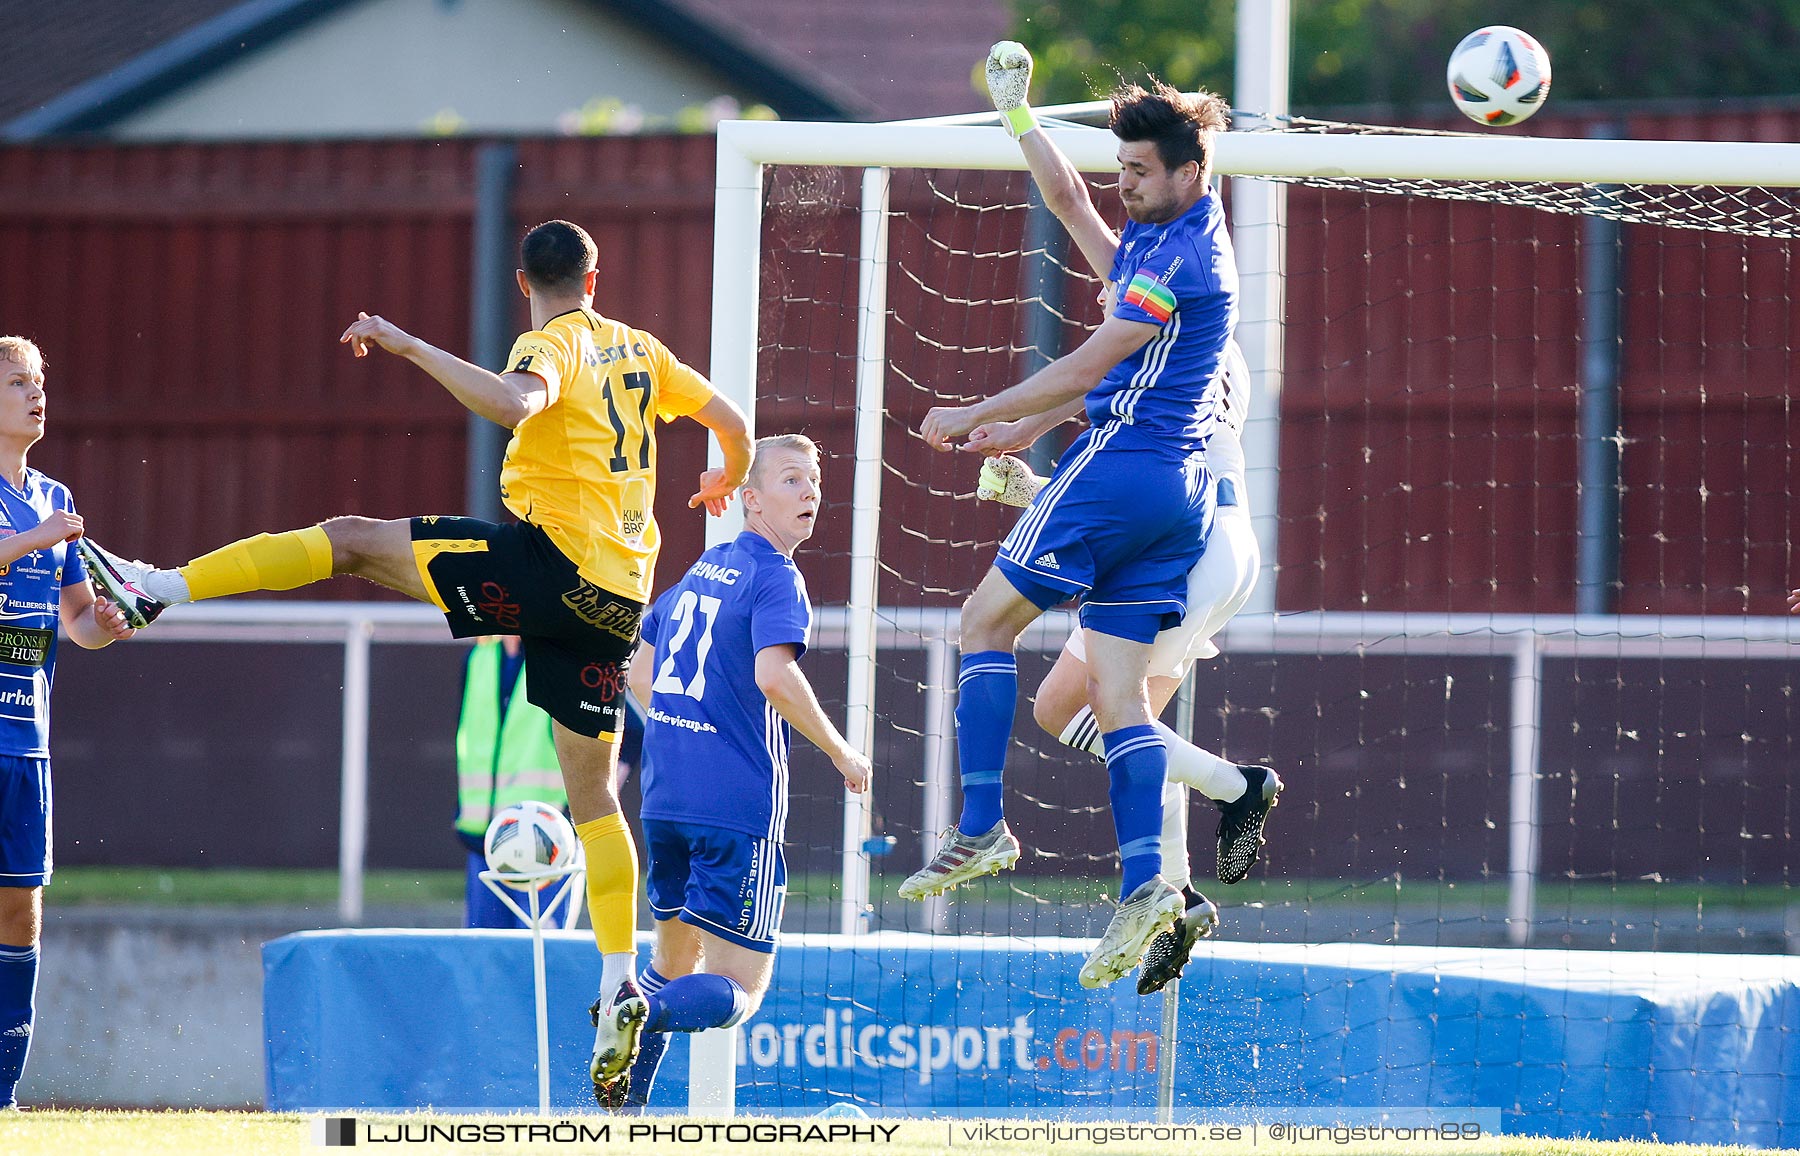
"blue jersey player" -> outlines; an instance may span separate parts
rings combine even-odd
[[[1151,91],[1130,85],[1113,94],[1111,128],[1118,140],[1119,192],[1129,223],[1115,236],[1089,203],[1070,230],[1091,265],[1107,271],[1107,317],[1080,347],[1021,383],[968,407],[931,409],[920,426],[927,443],[944,450],[994,424],[1081,406],[1091,426],[1063,456],[1055,473],[1002,544],[997,560],[963,608],[957,718],[963,813],[930,862],[901,886],[901,897],[921,899],[1014,864],[1020,849],[1003,818],[1001,779],[1017,693],[1015,639],[1044,609],[1079,598],[1093,713],[1101,732],[1122,866],[1121,905],[1079,975],[1084,987],[1106,986],[1138,966],[1148,942],[1183,914],[1183,894],[1159,874],[1161,811],[1168,752],[1152,721],[1145,685],[1152,642],[1187,613],[1187,574],[1199,559],[1211,526],[1215,494],[1203,452],[1221,414],[1227,347],[1237,315],[1237,275],[1220,200],[1210,187],[1210,148],[1227,121],[1224,103],[1211,94],[1185,95],[1158,82]],[[1080,176],[1038,129],[1026,103],[1030,58],[1019,45],[1003,44],[990,56],[988,81],[1009,130],[1020,139],[1048,203],[1067,192],[1045,174],[1079,182]]]
[[[759,439],[742,495],[745,529],[734,541],[708,550],[655,604],[642,623],[642,641],[628,673],[633,693],[646,706],[641,817],[647,863],[645,875],[657,935],[652,962],[637,981],[646,1005],[640,1051],[630,1073],[627,1105],[646,1106],[669,1033],[735,1025],[754,1012],[767,988],[784,901],[786,872],[781,849],[788,802],[789,723],[830,756],[850,791],[867,790],[871,766],[825,716],[797,663],[807,644],[813,610],[792,552],[813,533],[821,494],[818,450],[808,437],[789,434]]]
[[[45,432],[46,400],[43,358],[36,345],[23,337],[0,337],[0,1111],[14,1108],[33,1028],[43,887],[52,873],[49,703],[59,624],[78,645],[96,649],[133,633],[119,607],[94,595],[82,561],[70,544],[84,532],[67,487],[26,465],[27,452]]]

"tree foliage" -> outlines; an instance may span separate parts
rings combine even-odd
[[[1546,45],[1553,61],[1555,95],[1562,99],[1630,100],[1778,95],[1800,92],[1800,0],[1548,0],[1500,5],[1487,0],[1292,0],[1291,105],[1296,114],[1347,105],[1427,106],[1445,99],[1444,70],[1448,54],[1465,34],[1488,23],[1508,23],[1523,29]],[[1013,0],[1013,36],[1031,49],[1037,62],[1032,99],[1043,105],[1103,97],[1121,78],[1134,81],[1152,73],[1181,88],[1206,87],[1230,97],[1233,81],[1236,5],[1254,0]]]

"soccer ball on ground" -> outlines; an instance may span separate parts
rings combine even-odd
[[[1551,85],[1551,66],[1548,54],[1536,40],[1520,30],[1507,26],[1490,26],[1476,30],[1464,38],[1450,56],[1447,72],[1448,89],[1458,109],[1471,119],[1488,126],[1502,126],[1524,121],[1542,107]]]
[[[577,855],[579,843],[572,825],[559,809],[539,801],[525,801],[502,809],[493,818],[485,836],[484,851],[488,868],[501,876],[500,882],[517,891],[540,890],[551,882],[554,877],[533,880],[528,877],[549,869],[569,866]]]

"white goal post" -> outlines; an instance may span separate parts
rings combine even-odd
[[[849,658],[846,734],[867,752],[872,749],[877,628],[875,541],[880,500],[885,349],[889,169],[1024,170],[1018,146],[991,121],[991,115],[908,123],[870,124],[732,121],[719,125],[711,367],[714,385],[744,408],[755,428],[763,166],[781,164],[864,168],[858,285],[857,407],[850,594],[844,624]],[[1218,140],[1215,168],[1220,175],[1325,180],[1395,180],[1800,188],[1800,145],[1689,141],[1608,140],[1458,135],[1363,135],[1277,132],[1226,133]],[[1408,635],[1513,637],[1524,655],[1537,649],[1524,639],[1563,634],[1614,640],[1664,634],[1660,619],[1608,619],[1500,629],[1490,616],[1472,615],[1463,622],[1381,625]],[[868,902],[868,797],[846,794],[843,848],[844,887],[838,923],[843,934],[859,934]],[[1230,636],[1309,637],[1320,646],[1364,645],[1367,616],[1324,614],[1299,631],[1269,615],[1246,616],[1233,626]],[[1514,919],[1529,908],[1531,846],[1529,808],[1532,744],[1524,730],[1515,737]],[[1046,130],[1080,170],[1099,173],[1116,169],[1116,138],[1100,128],[1054,127]],[[1251,461],[1251,503],[1265,560],[1275,559],[1276,463]],[[1715,623],[1705,633],[1742,640],[1767,639],[1785,646],[1792,633],[1783,622],[1742,619]],[[734,506],[732,516],[708,522],[709,545],[730,539],[740,527]],[[1515,705],[1529,710],[1537,694],[1527,673],[1519,683]],[[1047,118],[1092,113],[1103,104],[1040,110]],[[1263,404],[1250,423],[1278,423],[1277,405]],[[1519,728],[1535,726],[1535,720],[1514,719]]]

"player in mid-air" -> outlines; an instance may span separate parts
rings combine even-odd
[[[1237,277],[1219,198],[1209,188],[1213,135],[1227,127],[1226,106],[1212,94],[1184,95],[1158,82],[1150,92],[1133,84],[1115,92],[1110,127],[1119,141],[1120,195],[1130,222],[1117,238],[1093,209],[1071,231],[1090,263],[1106,269],[1113,296],[1107,317],[1079,348],[1015,386],[967,407],[932,409],[919,427],[926,442],[945,451],[983,425],[1081,406],[1091,423],[1001,546],[998,559],[962,609],[957,738],[964,799],[962,814],[930,863],[902,884],[901,896],[918,899],[1014,864],[1020,849],[1003,818],[1001,777],[1017,689],[1014,644],[1022,629],[1052,605],[1078,597],[1088,659],[1089,695],[1105,752],[1122,869],[1119,907],[1079,975],[1084,986],[1102,987],[1137,967],[1150,940],[1183,913],[1183,895],[1159,875],[1161,808],[1168,752],[1154,727],[1145,685],[1152,641],[1186,613],[1186,575],[1198,558],[1211,524],[1214,489],[1202,453],[1218,418],[1225,351],[1236,318]],[[1062,192],[1042,174],[1073,168],[1050,148],[1025,101],[1030,56],[1009,41],[989,55],[989,84],[1011,133],[1046,160],[1038,179],[1047,201]]]
[[[741,492],[744,529],[734,541],[709,549],[656,603],[644,621],[643,638],[630,672],[633,695],[646,707],[641,818],[648,861],[646,877],[657,934],[652,962],[638,980],[648,1006],[643,1044],[631,1072],[627,1104],[646,1106],[669,1033],[735,1025],[755,1012],[769,983],[787,876],[781,850],[788,803],[789,724],[830,756],[850,791],[867,790],[871,766],[824,715],[798,662],[808,640],[813,608],[792,554],[813,532],[821,498],[818,450],[801,434],[759,438],[750,474]]]
[[[688,505],[720,514],[749,469],[751,444],[744,414],[650,334],[593,311],[598,253],[590,235],[572,223],[551,220],[525,233],[517,281],[529,303],[533,328],[516,340],[504,372],[496,373],[457,358],[378,317],[362,315],[340,337],[359,358],[375,346],[418,364],[470,410],[513,430],[501,477],[502,499],[519,521],[503,525],[470,518],[429,516],[386,521],[344,515],[305,529],[241,540],[168,571],[102,554],[93,560],[98,580],[142,626],[168,605],[259,590],[288,590],[336,575],[355,574],[440,608],[456,637],[515,633],[524,639],[526,696],[549,714],[571,814],[586,853],[588,902],[603,966],[601,994],[591,1010],[597,1033],[590,1067],[597,1097],[605,1104],[629,1068],[644,1007],[634,982],[637,855],[617,802],[615,770],[625,711],[626,674],[651,586],[660,537],[652,514],[656,479],[655,420],[689,416],[717,436],[725,463],[704,473]]]
[[[1172,929],[1158,934],[1146,952],[1138,983],[1139,994],[1152,994],[1180,975],[1198,939],[1210,934],[1217,922],[1217,908],[1192,884],[1187,851],[1187,787],[1198,790],[1220,806],[1215,873],[1223,884],[1242,882],[1257,859],[1266,817],[1283,785],[1271,768],[1231,764],[1156,722],[1169,752],[1168,783],[1163,794],[1162,874],[1184,893],[1185,910]],[[1188,575],[1188,614],[1181,624],[1158,634],[1150,660],[1149,696],[1153,711],[1159,715],[1173,697],[1192,662],[1218,655],[1211,638],[1243,607],[1254,587],[1261,559],[1246,500],[1247,482],[1240,432],[1247,415],[1251,380],[1241,352],[1233,341],[1227,351],[1223,420],[1207,443],[1206,459],[1216,479],[1216,517],[1201,558]],[[1064,744],[1099,756],[1098,728],[1087,700],[1085,647],[1080,629],[1073,632],[1034,697],[1034,719]],[[977,497],[1025,507],[1045,483],[1016,458],[1002,452],[985,460]],[[1053,414],[973,431],[967,448],[977,452],[1025,448],[1053,424]]]
[[[52,874],[52,797],[48,740],[50,701],[59,625],[76,644],[92,650],[135,633],[120,608],[107,598],[96,596],[74,543],[85,530],[67,487],[25,464],[28,452],[46,432],[45,366],[39,347],[24,337],[0,336],[0,1111],[13,1110],[32,1035],[42,916],[42,893]]]

